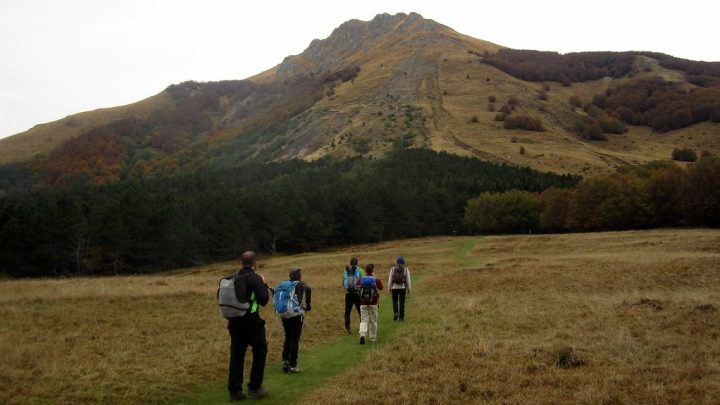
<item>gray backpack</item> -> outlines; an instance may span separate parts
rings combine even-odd
[[[220,280],[218,290],[218,302],[220,314],[227,319],[244,316],[250,308],[250,304],[246,294],[247,286],[246,279],[251,274],[246,274],[241,276],[235,275]],[[239,297],[236,293],[236,286],[239,282],[240,292]]]

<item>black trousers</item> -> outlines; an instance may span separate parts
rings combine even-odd
[[[352,311],[352,307],[355,306],[358,316],[360,316],[360,295],[351,293],[345,293],[345,325],[346,329],[350,329],[351,327],[350,319],[350,315]]]
[[[302,315],[282,320],[285,336],[282,356],[283,360],[288,362],[291,367],[296,367],[298,358],[299,344],[304,318]]]
[[[395,317],[399,317],[400,319],[404,319],[405,313],[405,309],[406,289],[393,289],[392,294],[393,312]]]
[[[247,314],[246,317],[233,319],[229,321],[228,325],[231,341],[228,386],[229,392],[234,393],[242,390],[244,362],[245,356],[248,346],[252,346],[252,363],[250,377],[248,384],[248,389],[253,390],[260,388],[262,385],[267,353],[267,345],[265,327],[265,321],[258,317],[251,317]]]

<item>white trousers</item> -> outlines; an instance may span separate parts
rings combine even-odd
[[[370,341],[376,341],[377,337],[378,321],[378,305],[360,305],[360,311],[361,319],[359,332],[361,337],[365,337],[369,333],[369,337]]]

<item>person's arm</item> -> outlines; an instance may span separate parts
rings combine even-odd
[[[269,289],[262,276],[261,276],[256,273],[254,277],[250,277],[248,281],[251,283],[253,290],[255,294],[255,298],[260,305],[264,306],[268,303],[269,299]]]
[[[391,267],[390,270],[388,278],[388,283],[389,289],[392,289],[392,283],[393,267]]]
[[[406,293],[409,294],[411,289],[411,278],[409,268],[405,267],[406,273]]]
[[[381,279],[380,278],[376,278],[376,283],[378,290],[383,290],[384,287]]]
[[[305,310],[308,312],[312,311],[311,310],[311,287],[306,284],[304,286],[305,299],[306,305]]]

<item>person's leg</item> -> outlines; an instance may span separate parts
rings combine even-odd
[[[393,315],[393,320],[397,320],[399,315],[398,302],[398,294],[399,290],[397,289],[392,289],[391,291],[392,301],[393,311],[394,317]]]
[[[359,294],[352,294],[353,296],[354,304],[355,306],[359,317],[361,316],[360,309],[360,298]]]
[[[283,366],[283,370],[287,372],[287,365],[289,364],[290,348],[292,336],[292,326],[289,322],[289,319],[282,319],[282,321],[284,332],[284,339],[282,355]]]
[[[229,367],[228,384],[227,388],[231,395],[238,392],[242,392],[244,360],[248,344],[247,340],[243,338],[243,331],[236,325],[228,326],[231,341]]]
[[[361,318],[359,330],[361,341],[361,343],[364,343],[368,328],[368,306],[363,304],[360,308]]]
[[[368,307],[368,313],[369,333],[369,337],[371,342],[375,342],[377,340],[378,322],[378,305],[372,305]]]
[[[398,291],[399,305],[399,318],[400,320],[404,320],[405,314],[405,307],[406,293],[406,289],[400,289],[396,291]]]
[[[345,327],[349,334],[351,331],[351,322],[350,317],[354,303],[353,299],[352,298],[352,294],[345,293],[345,310],[344,314],[345,318]]]
[[[264,320],[259,319],[249,325],[247,332],[252,349],[253,359],[251,370],[250,379],[248,385],[249,390],[256,390],[261,388],[264,377],[264,371],[267,353],[267,346]]]
[[[290,367],[296,367],[297,363],[299,347],[299,342],[302,329],[303,320],[303,316],[301,315],[289,319],[290,329],[288,359]]]

